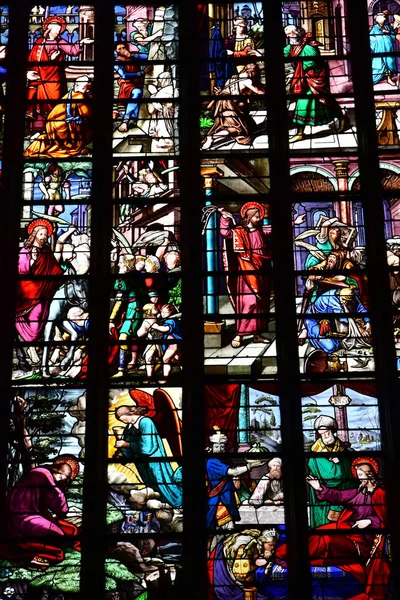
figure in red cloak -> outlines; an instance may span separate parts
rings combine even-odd
[[[335,566],[352,575],[357,581],[365,586],[365,591],[349,600],[383,600],[387,598],[390,573],[389,563],[384,554],[385,536],[383,530],[387,524],[385,491],[381,488],[378,479],[379,464],[371,457],[359,457],[352,461],[352,475],[359,480],[359,487],[352,489],[340,490],[327,487],[314,477],[308,475],[307,482],[315,490],[317,498],[333,504],[342,504],[344,508],[337,522],[324,525],[314,529],[314,534],[309,536],[309,547],[310,565],[315,566]],[[286,566],[286,543],[276,549],[277,563]]]
[[[28,238],[19,254],[18,269],[19,274],[32,276],[32,279],[20,278],[17,289],[16,324],[16,330],[25,342],[33,342],[39,338],[45,325],[51,300],[54,294],[60,285],[63,271],[47,241],[53,234],[53,227],[49,220],[39,218],[30,223],[27,230]]]
[[[67,93],[67,88],[64,63],[66,55],[76,56],[83,52],[83,45],[94,43],[91,39],[85,38],[74,44],[70,44],[60,36],[66,31],[66,22],[62,17],[53,15],[45,19],[42,26],[43,35],[35,42],[29,55],[28,60],[31,66],[27,73],[28,85],[28,107],[27,116],[35,120],[39,114],[44,122],[55,104],[50,101],[57,101]]]
[[[50,564],[59,562],[64,559],[64,551],[60,548],[38,540],[36,538],[68,536],[77,538],[78,532],[77,527],[63,520],[69,509],[64,491],[70,482],[79,474],[79,464],[74,457],[67,455],[57,457],[52,465],[34,468],[19,480],[11,492],[8,501],[8,536],[14,543],[5,548],[1,548],[8,560],[29,560],[31,568],[45,570]],[[73,547],[80,551],[79,542],[75,541]],[[23,538],[33,538],[28,541]]]
[[[236,322],[236,335],[230,344],[235,348],[241,346],[243,336],[252,335],[255,343],[268,343],[269,339],[261,335],[267,330],[272,282],[271,265],[272,252],[269,248],[270,226],[262,227],[262,221],[266,215],[265,207],[257,202],[248,202],[242,206],[241,213],[242,220],[238,226],[231,213],[220,208],[220,232],[224,240],[224,247],[223,251],[224,267],[227,273],[227,286],[230,300],[237,315]]]

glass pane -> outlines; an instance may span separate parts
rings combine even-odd
[[[3,546],[1,565],[2,572],[1,581],[4,593],[7,585],[10,591],[22,588],[24,598],[28,598],[37,586],[55,590],[59,593],[79,593],[80,563],[80,550],[79,535],[82,522],[82,490],[84,467],[85,423],[86,394],[84,389],[46,388],[18,388],[13,389],[11,409],[8,476],[9,504],[7,524],[9,540]]]

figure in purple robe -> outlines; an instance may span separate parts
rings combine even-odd
[[[69,508],[64,491],[71,480],[75,478],[79,471],[79,464],[72,456],[60,456],[50,466],[33,468],[21,478],[12,490],[8,499],[8,537],[15,541],[14,545],[4,550],[8,560],[19,560],[28,559],[33,568],[45,569],[52,563],[64,560],[64,553],[62,549],[36,540],[38,538],[68,536],[76,537],[78,533],[77,527],[63,520],[68,512]],[[80,550],[79,542],[74,542],[74,548]]]

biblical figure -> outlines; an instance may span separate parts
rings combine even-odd
[[[231,467],[227,464],[218,458],[214,457],[208,459],[206,465],[208,489],[208,507],[206,519],[207,524],[207,528],[212,530],[217,528],[226,529],[233,529],[234,523],[241,520],[238,510],[238,505],[235,486],[233,479],[251,471],[250,469],[263,465],[263,461],[248,461],[246,465]],[[213,446],[208,450],[214,454],[220,454],[225,452],[228,438],[217,426],[213,426],[215,431],[209,438]]]
[[[384,11],[375,15],[374,19],[375,23],[370,31],[370,42],[371,50],[373,55],[372,60],[372,67],[373,81],[374,85],[385,79],[392,86],[396,86],[396,82],[393,80],[393,76],[397,74],[398,70],[397,65],[397,59],[393,54],[398,50],[396,36],[398,30],[400,17],[394,20],[394,24],[390,25],[387,20],[387,15]],[[375,55],[382,54],[379,56]]]
[[[135,404],[131,406],[120,406],[115,411],[115,418],[126,425],[123,434],[123,439],[116,442],[115,446],[124,458],[134,459],[136,468],[145,485],[160,493],[163,501],[175,508],[182,506],[182,470],[180,466],[174,471],[169,461],[159,461],[158,459],[165,459],[167,455],[162,439],[153,419],[156,415],[154,400],[151,395],[139,390],[131,390],[130,394]],[[171,403],[171,409],[166,410],[163,415],[158,414],[158,421],[163,418],[165,419],[164,425],[168,427],[167,414],[172,420],[172,428],[167,435],[178,435],[178,426],[176,412]],[[164,398],[170,399],[168,395],[164,393]]]
[[[337,133],[343,133],[348,127],[348,122],[337,101],[330,90],[329,73],[329,67],[321,57],[318,47],[318,43],[313,40],[311,34],[307,33],[302,28],[291,25],[284,29],[290,43],[284,48],[284,56],[294,58],[294,73],[290,85],[290,93],[295,96],[302,96],[297,99],[293,121],[297,126],[297,133],[288,141],[293,142],[303,140],[305,125],[318,126],[333,122],[336,118],[340,121]]]
[[[260,70],[257,64],[250,63],[245,66],[242,72],[238,75],[234,75],[227,80],[223,88],[214,88],[215,94],[219,99],[213,100],[208,104],[207,108],[213,110],[214,122],[202,143],[202,150],[208,150],[219,139],[230,135],[234,141],[240,144],[247,145],[251,144],[256,130],[256,124],[254,120],[250,115],[250,105],[247,97],[253,95],[263,95],[265,91],[260,79]],[[237,96],[238,98],[231,98]]]
[[[319,437],[313,445],[310,451],[321,453],[334,453],[335,455],[328,458],[313,457],[308,460],[308,467],[310,475],[319,479],[328,484],[330,488],[341,489],[346,489],[352,485],[350,465],[347,459],[340,458],[335,454],[348,450],[349,444],[341,441],[337,436],[338,425],[336,420],[326,415],[321,415],[314,421],[314,429]],[[310,526],[314,528],[337,520],[343,507],[336,505],[330,505],[327,501],[319,499],[316,494],[314,488],[310,488]]]
[[[90,120],[92,113],[92,105],[86,102],[90,85],[90,79],[86,76],[80,76],[75,80],[74,91],[69,91],[63,98],[63,102],[56,104],[47,117],[46,132],[33,139],[25,151],[25,157],[44,158],[68,158],[88,153],[86,146],[92,139],[92,131]]]
[[[220,232],[224,240],[224,267],[227,272],[227,286],[233,308],[238,315],[236,319],[236,335],[231,343],[233,347],[240,347],[244,336],[252,334],[255,343],[269,343],[268,339],[261,334],[267,330],[271,289],[272,285],[271,262],[272,255],[269,246],[270,226],[262,227],[262,221],[266,215],[264,206],[257,202],[248,202],[242,206],[240,214],[242,218],[241,224],[236,224],[234,217],[227,211],[220,209]]]
[[[78,529],[73,525],[64,520],[69,510],[68,504],[64,492],[70,481],[76,477],[79,471],[79,464],[72,456],[59,456],[52,465],[34,468],[19,481],[12,490],[8,502],[9,524],[9,537],[18,541],[7,551],[7,560],[30,559],[30,568],[44,570],[52,563],[62,561],[64,557],[64,552],[61,548],[37,541],[20,540],[26,537],[30,538],[70,536],[77,537]],[[75,542],[74,548],[80,550],[79,542]],[[15,556],[9,556],[15,550]]]
[[[66,81],[63,62],[66,60],[66,56],[76,56],[83,52],[83,45],[94,43],[91,39],[85,38],[74,44],[70,44],[60,36],[66,31],[66,22],[62,17],[54,15],[45,19],[42,26],[43,35],[36,40],[29,55],[28,60],[31,64],[27,73],[28,85],[28,102],[29,100],[28,116],[34,119],[38,113],[46,118],[52,109],[52,101],[61,99],[67,91]]]
[[[309,547],[310,565],[315,566],[335,566],[350,574],[365,587],[365,592],[352,597],[352,600],[383,600],[387,598],[390,569],[389,563],[385,555],[385,536],[383,531],[387,524],[387,516],[386,495],[378,479],[379,469],[377,462],[373,458],[361,456],[353,460],[351,468],[354,480],[358,480],[354,489],[341,490],[328,487],[311,475],[307,477],[307,482],[315,491],[317,497],[330,503],[345,505],[337,522],[324,525],[315,529],[315,534],[309,536]],[[286,543],[275,550],[278,564],[286,567]]]

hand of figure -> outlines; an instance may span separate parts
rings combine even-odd
[[[62,53],[58,50],[55,50],[50,56],[50,60],[54,60]]]
[[[119,440],[115,442],[115,447],[119,448],[124,447],[129,447],[129,443],[123,440]]]
[[[265,566],[267,564],[267,560],[264,558],[258,558],[257,560],[256,558],[255,564],[259,567]]]
[[[233,221],[233,215],[229,212],[223,209],[224,208],[219,208],[218,210],[223,217],[228,219],[232,219]]]
[[[338,457],[333,457],[329,459],[329,460],[335,464],[338,464],[340,462]]]
[[[80,42],[81,45],[89,45],[94,43],[94,40],[89,38],[83,38]]]
[[[214,89],[214,94],[216,95],[220,95],[222,90],[222,88],[217,86],[215,86]]]
[[[310,475],[306,477],[306,479],[307,483],[314,489],[317,491],[322,491],[322,488],[320,482],[317,478],[315,478]]]
[[[260,460],[247,460],[247,463],[250,469],[251,470],[258,467],[263,466],[265,465],[267,461],[266,460],[262,460],[258,459]]]
[[[306,218],[306,214],[305,213],[301,215],[298,215],[294,221],[295,226],[296,225],[299,225],[305,222]]]
[[[233,55],[233,51],[228,49],[227,48],[226,53],[229,57],[230,56]]]
[[[27,71],[27,80],[30,81],[35,81],[40,80],[40,76],[38,72],[31,70],[29,71]]]
[[[261,52],[255,49],[252,49],[247,52],[248,56],[249,55],[261,57],[262,56]]]
[[[38,256],[38,249],[36,247],[32,247],[31,256],[32,260],[35,261],[37,260]]]
[[[352,527],[355,528],[363,529],[369,527],[372,523],[373,522],[369,519],[362,519],[355,522]]]
[[[18,406],[21,410],[25,409],[27,405],[27,403],[23,398],[19,396],[15,396],[14,401]]]

